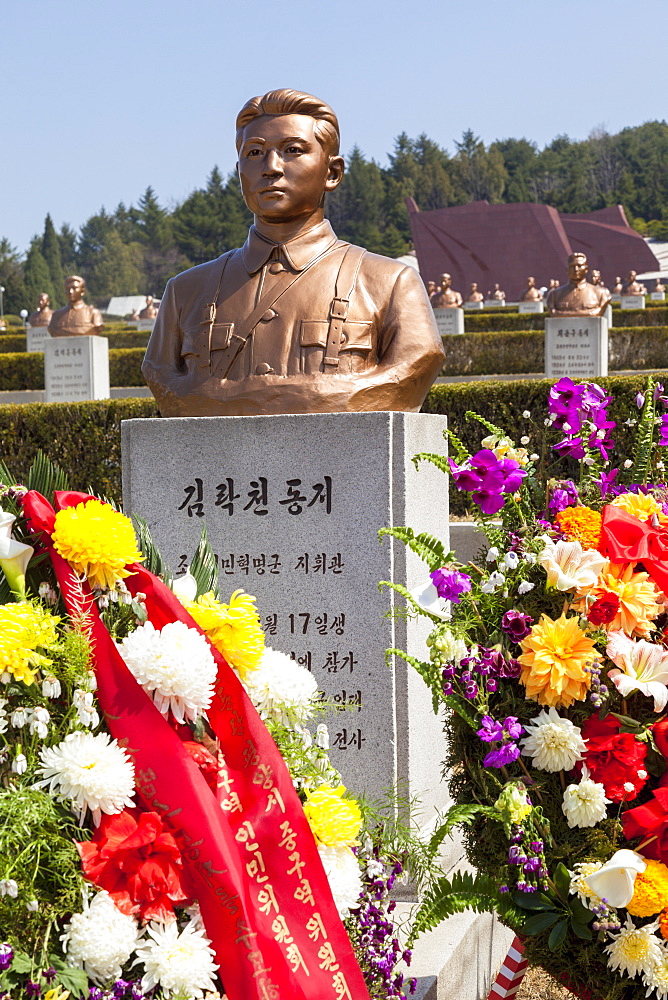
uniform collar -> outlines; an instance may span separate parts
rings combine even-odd
[[[292,270],[301,271],[337,242],[337,238],[328,220],[322,222],[302,235],[282,244],[277,244],[260,235],[253,225],[250,229],[248,237],[242,249],[242,259],[247,271],[252,274],[264,266],[274,250],[278,250],[273,259],[284,259]]]

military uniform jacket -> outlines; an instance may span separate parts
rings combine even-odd
[[[271,243],[251,227],[245,246],[183,273],[168,281],[142,369],[164,415],[252,414],[354,410],[418,410],[443,360],[443,349],[426,291],[417,271],[391,259],[354,249],[357,268],[343,321],[339,322],[335,352],[331,350],[332,311],[344,257],[351,247],[336,237],[328,221],[324,221],[306,233],[284,244]],[[262,300],[272,300],[272,290],[281,293],[261,315],[240,345],[236,337]]]

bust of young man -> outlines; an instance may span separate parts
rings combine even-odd
[[[75,275],[65,277],[65,292],[68,299],[68,305],[53,312],[49,321],[48,330],[51,336],[76,336],[99,335],[104,328],[101,313],[96,308],[85,303],[83,299],[86,289],[85,281],[81,276]]]
[[[567,284],[558,287],[549,291],[547,298],[547,311],[553,316],[602,316],[610,300],[610,293],[600,285],[590,284],[586,279],[588,271],[587,258],[585,254],[575,252],[568,257],[568,270],[569,280]]]
[[[233,415],[382,410],[418,410],[443,360],[443,350],[424,285],[415,269],[339,241],[324,216],[324,198],[340,184],[345,167],[338,153],[339,129],[334,111],[315,97],[290,90],[278,90],[248,101],[237,117],[238,172],[244,199],[255,218],[244,246],[174,277],[167,283],[142,370],[164,416]]]
[[[52,310],[50,304],[50,296],[44,292],[39,295],[37,310],[30,314],[27,321],[28,325],[32,327],[41,327],[48,326],[52,316]]]

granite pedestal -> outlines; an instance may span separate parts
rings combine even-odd
[[[626,310],[645,309],[646,307],[645,295],[623,295],[621,298],[621,309]]]
[[[110,392],[108,341],[105,337],[91,336],[54,337],[49,336],[45,342],[44,353],[45,375],[45,402],[71,402],[109,398]]]
[[[482,310],[484,306],[483,300],[479,301],[469,302],[463,302],[463,309],[468,310]]]
[[[493,299],[491,300],[484,300],[484,309],[493,308],[506,308],[506,300],[497,300]]]
[[[605,317],[565,317],[548,317],[545,324],[545,377],[559,378],[566,376],[573,378],[586,378],[604,376],[608,374],[608,326]]]
[[[666,297],[665,292],[651,292],[649,297],[651,301],[660,302],[666,302]]]
[[[434,315],[438,329],[440,335],[455,335],[464,333],[464,314],[462,308],[435,308]]]
[[[439,778],[444,749],[441,725],[432,712],[430,697],[420,677],[400,659],[388,668],[384,650],[396,646],[424,659],[429,622],[404,616],[405,601],[388,588],[378,591],[378,581],[389,580],[413,587],[428,578],[423,562],[390,537],[378,542],[377,531],[383,526],[406,525],[448,539],[448,494],[446,477],[427,462],[417,472],[411,460],[418,451],[445,453],[445,418],[439,415],[375,412],[296,415],[129,420],[122,423],[124,510],[145,516],[157,545],[176,574],[184,573],[195,551],[204,523],[219,565],[219,586],[224,600],[238,587],[256,596],[267,643],[307,665],[334,707],[326,716],[331,738],[331,759],[353,791],[375,797],[395,786],[421,798],[425,818],[447,803],[447,790]]]
[[[46,340],[50,337],[47,326],[31,326],[26,323],[26,351],[30,353],[43,353]]]
[[[544,301],[540,300],[535,301],[524,301],[519,303],[518,308],[519,313],[521,314],[544,313]]]

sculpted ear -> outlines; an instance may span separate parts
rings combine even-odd
[[[325,184],[325,190],[329,192],[334,190],[341,182],[343,178],[345,170],[344,157],[338,156],[331,156],[329,161],[327,177]]]

